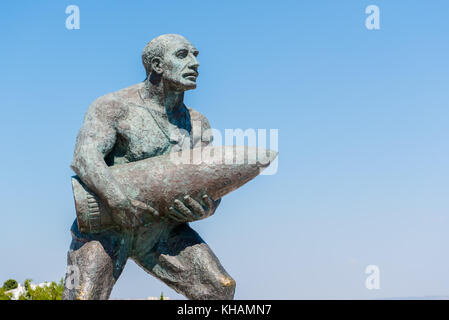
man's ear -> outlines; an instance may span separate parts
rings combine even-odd
[[[158,74],[162,74],[163,71],[162,66],[162,62],[161,58],[157,57],[154,57],[151,61],[151,69]]]

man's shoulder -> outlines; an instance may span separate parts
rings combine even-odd
[[[190,118],[192,125],[193,128],[201,128],[199,132],[200,132],[200,140],[203,145],[207,145],[213,141],[213,135],[211,131],[209,131],[211,128],[209,121],[205,116],[198,111],[195,110],[191,108],[187,107],[189,111],[190,115]]]
[[[141,99],[140,95],[140,91],[143,87],[145,85],[141,82],[128,87],[124,88],[110,94],[119,102],[126,103],[139,103]]]
[[[139,90],[143,84],[139,83],[119,90],[114,92],[109,93],[95,99],[91,105],[90,109],[94,109],[103,112],[110,112],[114,113],[118,112],[121,113],[127,110],[128,105],[134,103],[138,103]]]
[[[201,121],[203,127],[210,127],[210,124],[208,119],[201,113],[193,108],[187,107],[187,108],[189,111],[191,121]]]

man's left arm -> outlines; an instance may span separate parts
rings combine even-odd
[[[212,129],[209,122],[207,118],[201,114],[199,114],[201,123],[201,146],[204,147],[208,146],[212,146],[213,140],[214,139]],[[212,210],[209,216],[213,215],[221,201],[221,198],[211,202],[210,205]]]
[[[199,199],[193,198],[189,195],[186,195],[182,200],[175,200],[173,204],[169,209],[170,217],[175,220],[182,222],[190,222],[204,219],[214,214],[221,201],[221,199],[214,200],[205,194]],[[189,109],[191,115],[193,142],[194,140],[193,148],[200,147],[205,147],[212,144],[213,140],[213,134],[209,122],[205,117],[195,110]]]

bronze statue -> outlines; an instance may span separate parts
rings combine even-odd
[[[145,182],[139,173],[133,172],[135,179],[126,185],[117,168],[126,167],[128,163],[152,163],[146,159],[165,156],[182,150],[186,142],[189,148],[208,147],[212,141],[209,122],[201,113],[183,105],[184,91],[195,89],[199,64],[197,58],[198,50],[181,35],[167,34],[158,37],[149,42],[143,50],[142,59],[147,76],[144,82],[101,97],[94,101],[87,111],[77,139],[74,155],[71,167],[78,176],[73,180],[77,212],[85,212],[71,225],[72,241],[68,255],[68,265],[79,269],[79,285],[74,287],[69,285],[66,278],[63,299],[108,299],[114,284],[120,275],[129,257],[146,271],[189,299],[233,299],[236,283],[222,266],[210,248],[187,223],[211,216],[220,204],[220,197],[239,186],[222,187],[220,192],[185,194],[181,197],[167,197],[163,207],[160,202],[143,201],[143,197],[131,196],[133,187],[141,185]],[[259,174],[254,169],[266,167],[276,155],[272,152],[265,163],[257,163],[250,175],[238,173],[241,185]],[[100,213],[107,211],[110,216],[109,224],[101,223]],[[200,131],[192,130],[192,123],[199,123]],[[152,185],[152,189],[147,189],[147,193],[154,193],[158,188]],[[151,175],[147,175],[145,179],[151,179]],[[80,199],[86,202],[83,206]]]

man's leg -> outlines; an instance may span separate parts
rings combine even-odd
[[[72,242],[68,254],[67,263],[68,267],[64,285],[63,300],[104,300],[108,299],[112,290],[113,286],[120,275],[126,263],[128,251],[126,238],[121,238],[116,232],[109,232],[93,235],[80,233],[75,222],[71,229],[72,235]]]
[[[224,269],[215,255],[209,247],[199,235],[186,224],[178,224],[177,226],[170,228],[160,236],[159,241],[144,252],[137,250],[131,258],[139,265],[148,272],[161,280],[176,291],[189,299],[233,299],[235,288],[235,282]],[[146,240],[145,237],[139,237],[136,248],[144,248]]]

